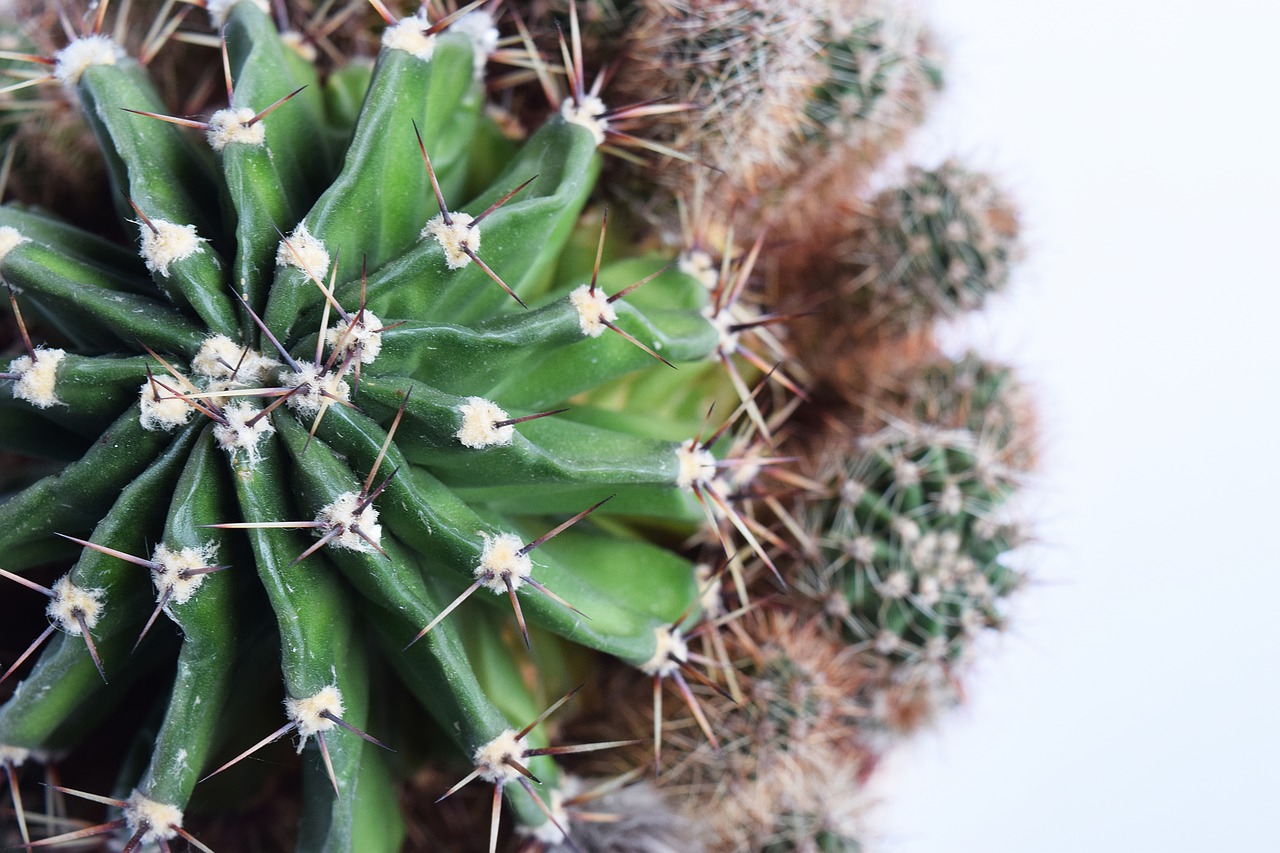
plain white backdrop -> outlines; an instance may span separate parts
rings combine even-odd
[[[947,93],[934,119],[917,140],[916,158],[928,163],[953,154],[998,173],[1024,208],[1028,253],[1008,297],[946,336],[958,346],[969,341],[1022,366],[1041,402],[1045,453],[1030,505],[1043,543],[1028,556],[1037,581],[1014,605],[1012,630],[986,650],[969,682],[969,702],[891,758],[876,791],[882,802],[869,816],[876,849],[892,853],[1080,853],[1280,850],[1275,814],[1280,793],[1280,407],[1280,117],[1280,4],[1265,2],[934,0],[923,7],[950,55]]]

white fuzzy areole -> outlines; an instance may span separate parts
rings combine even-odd
[[[679,271],[697,280],[709,291],[714,290],[719,282],[719,270],[710,254],[700,249],[693,249],[680,255],[677,265]]]
[[[695,485],[703,486],[713,478],[716,470],[717,460],[710,451],[700,447],[696,439],[689,439],[677,448],[675,452],[678,462],[678,470],[676,484],[681,489],[692,490]]]
[[[259,121],[252,125],[248,124],[257,114],[250,108],[239,109],[225,109],[217,111],[211,116],[206,137],[212,149],[219,152],[232,143],[260,146],[265,143],[265,122]]]
[[[184,815],[178,807],[151,800],[135,790],[124,807],[123,814],[129,834],[133,835],[142,831],[139,842],[143,845],[170,840],[178,835],[177,829],[181,827]]]
[[[159,597],[169,590],[169,603],[184,604],[191,598],[206,579],[207,574],[184,575],[190,571],[212,567],[216,564],[218,547],[216,541],[211,540],[199,548],[188,547],[176,552],[161,544],[153,551],[152,561],[161,567],[151,575]]]
[[[186,423],[195,411],[188,403],[148,380],[143,382],[140,388],[140,410],[139,421],[141,426],[148,431],[169,431]],[[159,380],[172,387],[177,382],[170,376],[166,376]]]
[[[6,765],[15,768],[20,767],[31,755],[31,751],[25,748],[7,745],[8,744],[0,744],[0,765]]]
[[[215,382],[229,382],[235,373],[234,385],[240,387],[259,384],[273,371],[279,367],[279,362],[264,356],[256,350],[246,350],[244,346],[221,334],[214,334],[204,340],[199,351],[191,363],[191,368],[196,375]]]
[[[304,222],[299,222],[285,241],[281,241],[276,254],[276,264],[283,266],[290,266],[304,271],[317,278],[321,278],[328,272],[331,258],[330,254],[322,241],[312,235]]]
[[[308,63],[315,64],[318,55],[318,51],[314,44],[306,40],[304,34],[294,30],[288,30],[280,33],[280,40]]]
[[[656,649],[654,655],[647,661],[637,667],[646,674],[666,677],[678,668],[680,664],[688,661],[689,652],[687,642],[678,628],[661,626],[654,629],[656,641]]]
[[[469,249],[473,253],[478,253],[480,245],[481,235],[479,229],[470,227],[474,217],[466,213],[452,212],[449,215],[452,221],[449,225],[445,223],[443,214],[439,214],[427,222],[419,235],[423,238],[432,237],[444,248],[446,262],[449,269],[459,269],[469,265],[471,259],[465,250]]]
[[[473,67],[475,79],[482,80],[488,60],[496,49],[500,36],[492,15],[486,9],[478,9],[462,16],[449,27],[450,32],[459,32],[468,36],[473,44]]]
[[[382,530],[377,510],[370,503],[357,513],[356,510],[364,499],[358,492],[348,492],[339,496],[335,501],[324,507],[317,513],[315,520],[324,524],[326,532],[336,528],[343,532],[328,542],[331,547],[370,553],[376,550],[372,545],[352,529],[356,527],[375,543],[380,543]]]
[[[265,14],[270,14],[269,0],[205,0],[204,5],[212,26],[219,29],[224,26],[232,10],[241,2],[251,2]]]
[[[520,553],[525,545],[517,535],[510,533],[491,535],[481,532],[484,543],[480,563],[474,571],[474,576],[478,579],[486,579],[483,585],[496,594],[506,594],[508,578],[511,590],[517,590],[532,573],[532,561],[527,553]]]
[[[349,400],[350,386],[335,372],[324,372],[322,368],[309,363],[301,364],[297,372],[287,373],[281,377],[282,383],[288,387],[306,386],[305,390],[298,391],[288,398],[287,405],[301,415],[308,416],[317,414],[328,398],[320,392],[325,391],[329,394],[342,400]]]
[[[598,337],[608,328],[606,324],[615,322],[618,314],[601,287],[593,289],[585,284],[574,289],[568,298],[578,314],[580,327],[584,335],[590,337]]]
[[[18,377],[12,389],[13,397],[26,401],[38,408],[45,409],[63,403],[56,395],[56,375],[58,366],[66,355],[65,350],[36,347],[35,358],[28,356],[20,356],[9,363],[8,371]]]
[[[337,725],[333,721],[322,715],[326,711],[333,716],[340,718],[345,711],[341,694],[336,684],[327,686],[311,696],[300,699],[288,698],[284,702],[287,716],[298,725],[298,732],[302,739],[299,745],[299,753],[307,738],[312,735],[333,729]]]
[[[425,62],[430,61],[434,52],[436,37],[425,32],[430,25],[423,17],[409,15],[384,31],[381,44],[388,49],[404,51]]]
[[[149,225],[145,222],[139,221],[141,239],[140,254],[149,271],[156,272],[167,278],[169,274],[169,266],[202,250],[202,244],[208,241],[198,236],[194,225],[181,225],[164,220],[152,219]]]
[[[371,364],[380,353],[382,345],[381,328],[383,323],[372,312],[365,310],[351,316],[351,321],[340,321],[326,331],[326,343],[331,347],[337,347],[340,341],[344,352],[355,350],[358,354],[358,361],[362,364]]]
[[[90,35],[73,41],[55,54],[54,77],[65,87],[74,87],[86,69],[95,65],[114,65],[126,56],[124,49],[110,38],[104,35]]]
[[[870,535],[863,534],[856,537],[851,541],[848,547],[849,554],[855,562],[864,565],[870,565],[874,559],[876,550],[875,541]]]
[[[896,634],[888,630],[882,630],[875,638],[873,642],[873,646],[876,652],[882,655],[888,655],[894,653],[903,643],[902,639]]]
[[[501,733],[489,742],[478,747],[472,755],[479,777],[494,784],[514,781],[522,776],[518,771],[505,761],[509,758],[523,764],[524,753],[515,730],[509,729]]]
[[[64,575],[55,582],[52,588],[53,595],[46,609],[46,615],[57,624],[60,629],[73,636],[82,635],[78,616],[83,617],[84,624],[90,629],[94,628],[101,614],[102,607],[100,599],[104,591],[100,589],[88,589],[77,586],[70,579],[69,575]]]
[[[714,304],[709,304],[702,312],[707,321],[716,329],[718,336],[717,352],[726,355],[731,355],[737,352],[740,339],[742,333],[732,327],[744,321],[734,316],[732,311],[727,306],[717,311]]]
[[[464,446],[474,449],[482,449],[493,446],[506,446],[512,443],[514,435],[514,425],[496,427],[495,423],[509,419],[508,413],[494,403],[481,397],[473,396],[467,398],[467,402],[459,406],[458,410],[462,417],[462,425],[455,435]]]
[[[11,226],[4,226],[0,228],[0,264],[2,264],[7,254],[19,245],[26,242],[30,242],[30,239],[24,236],[15,228]]]
[[[583,127],[591,132],[597,146],[604,144],[608,122],[602,117],[608,108],[600,98],[593,95],[586,95],[581,102],[576,101],[572,96],[565,99],[561,106],[561,113],[565,120]]]
[[[223,413],[226,424],[214,424],[214,436],[221,448],[233,455],[238,451],[246,454],[245,462],[254,466],[261,458],[260,445],[263,438],[275,432],[275,428],[269,416],[260,418],[252,424],[248,423],[260,414],[262,410],[250,403],[241,401],[224,408]]]

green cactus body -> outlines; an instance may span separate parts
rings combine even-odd
[[[688,417],[663,427],[647,409],[597,410],[611,383],[656,364],[646,347],[676,365],[714,358],[719,336],[703,315],[706,291],[680,272],[667,272],[635,303],[606,298],[635,280],[636,264],[606,265],[596,285],[557,277],[560,260],[600,169],[596,132],[556,114],[505,162],[479,162],[482,92],[469,28],[435,30],[422,16],[390,25],[373,70],[354,65],[320,83],[255,2],[234,2],[223,11],[233,102],[204,123],[205,139],[148,114],[165,111],[142,69],[105,36],[84,36],[58,54],[57,78],[78,96],[103,149],[138,258],[40,212],[0,209],[0,271],[22,309],[58,325],[69,351],[41,347],[9,364],[3,409],[93,442],[81,458],[0,503],[0,568],[17,573],[72,553],[63,533],[89,543],[69,577],[86,600],[68,606],[53,641],[0,713],[0,745],[27,755],[72,746],[92,727],[84,703],[118,703],[121,685],[161,669],[173,651],[155,631],[130,655],[129,644],[163,613],[183,637],[147,769],[121,781],[124,830],[139,844],[173,839],[214,758],[249,746],[216,719],[240,688],[235,675],[265,631],[279,636],[286,722],[307,757],[299,850],[395,850],[404,834],[393,804],[391,765],[359,731],[375,725],[382,687],[369,681],[385,656],[462,755],[481,756],[540,710],[499,632],[514,619],[652,671],[664,628],[689,615],[699,596],[692,563],[627,531],[633,517],[688,535],[703,517],[689,485],[710,472],[692,474]],[[540,726],[521,744],[548,797],[558,778]],[[524,825],[547,822],[517,778],[480,772],[500,785]],[[446,615],[467,592],[501,609]],[[608,524],[556,525],[597,505]],[[469,202],[463,196],[474,173],[497,176]],[[95,641],[104,680],[80,631]],[[145,593],[147,570],[155,583],[154,611]],[[369,732],[394,748],[396,732]]]
[[[875,210],[865,248],[869,267],[859,280],[867,285],[860,295],[873,319],[897,326],[912,327],[981,307],[989,296],[1007,285],[1010,265],[1019,256],[1018,221],[1013,207],[991,178],[950,161],[933,170],[912,167],[901,186],[883,192],[874,201]]]
[[[885,658],[907,664],[950,664],[969,655],[972,639],[984,628],[1003,625],[1002,602],[1021,585],[1023,574],[1008,564],[1006,554],[1023,543],[1020,528],[1010,516],[1010,500],[1027,465],[1026,429],[1018,410],[1020,389],[1008,370],[969,355],[959,361],[930,364],[916,372],[899,404],[905,414],[859,442],[857,454],[832,466],[827,478],[834,496],[810,504],[810,526],[822,548],[825,564],[808,575],[809,591],[825,600],[828,613],[841,618],[852,634]]]

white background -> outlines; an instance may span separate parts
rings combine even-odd
[[[926,164],[953,153],[999,174],[1024,208],[1029,250],[1008,297],[954,335],[1022,364],[1042,403],[1045,458],[1032,505],[1044,544],[1030,555],[1038,582],[1015,603],[1013,629],[985,652],[969,682],[970,701],[891,759],[876,791],[882,802],[870,813],[873,848],[887,853],[1280,852],[1280,546],[1280,342],[1280,4],[1263,1],[935,0],[924,8],[951,56],[946,100],[916,146]]]

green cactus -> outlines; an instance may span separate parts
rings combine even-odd
[[[107,160],[121,217],[138,255],[32,208],[0,208],[0,273],[11,289],[14,320],[57,331],[64,347],[27,346],[3,375],[4,412],[20,412],[24,428],[2,438],[66,464],[0,503],[0,570],[25,588],[5,595],[45,595],[50,628],[4,675],[12,676],[44,640],[47,644],[0,713],[0,757],[12,780],[23,761],[89,747],[101,717],[128,699],[131,685],[177,671],[170,692],[127,716],[147,758],[125,763],[112,804],[119,816],[93,831],[123,833],[131,848],[186,837],[185,812],[201,806],[202,779],[235,765],[279,720],[255,734],[232,718],[262,719],[258,695],[284,702],[285,723],[262,743],[293,734],[305,759],[299,850],[397,850],[403,832],[391,789],[412,758],[396,752],[422,722],[386,729],[392,707],[409,695],[482,780],[503,794],[522,825],[548,843],[559,840],[565,816],[550,809],[559,779],[542,722],[555,678],[533,690],[519,661],[531,644],[550,673],[577,645],[615,657],[657,678],[678,674],[688,655],[677,626],[696,622],[699,587],[690,561],[639,536],[641,529],[675,542],[698,529],[719,462],[679,421],[624,398],[612,413],[594,407],[623,376],[716,359],[722,337],[704,315],[712,296],[695,278],[669,269],[623,300],[619,292],[662,266],[600,255],[570,239],[596,181],[608,118],[580,89],[516,150],[484,143],[497,137],[481,107],[488,16],[389,19],[376,62],[321,79],[255,2],[209,3],[224,36],[230,105],[204,120],[171,120],[142,68],[96,28],[58,52],[53,76],[79,99]],[[70,572],[45,587],[38,567],[73,562]],[[262,659],[278,646],[283,692]],[[63,435],[75,435],[84,453],[71,460]]]
[[[1016,210],[990,177],[967,169],[951,160],[932,170],[913,167],[899,186],[877,195],[868,231],[855,258],[858,307],[876,324],[895,330],[917,328],[936,319],[948,319],[982,306],[991,294],[1001,291],[1008,284],[1010,264],[1021,255]]]
[[[829,497],[815,499],[807,509],[808,525],[823,559],[805,575],[804,590],[822,602],[828,615],[842,622],[852,638],[880,656],[901,665],[949,665],[968,656],[973,638],[984,628],[1002,626],[1004,600],[1022,584],[1023,574],[1009,564],[1005,554],[1022,544],[1021,528],[1010,516],[1010,501],[1025,469],[1015,463],[1027,437],[1008,407],[1017,390],[1007,370],[988,366],[970,356],[958,362],[931,365],[921,371],[903,417],[890,417],[888,426],[858,440],[855,454],[828,463],[820,479],[829,486]]]

